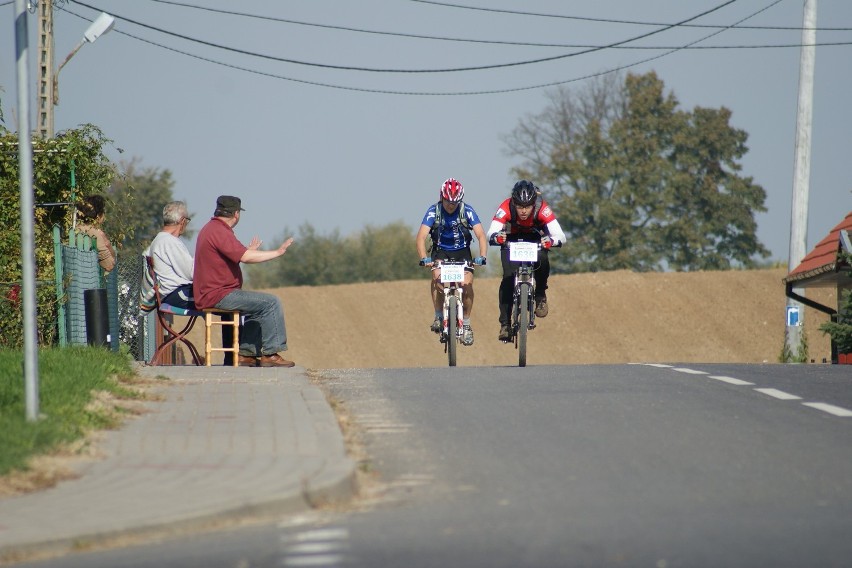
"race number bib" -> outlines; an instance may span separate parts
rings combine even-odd
[[[510,261],[521,262],[536,262],[538,255],[538,243],[524,242],[509,242],[509,257]]]
[[[440,268],[441,272],[440,277],[442,283],[457,282],[464,282],[464,265],[458,264],[442,264]]]

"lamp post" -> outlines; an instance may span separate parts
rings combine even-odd
[[[43,138],[52,138],[54,134],[54,107],[59,104],[58,87],[58,77],[61,70],[80,49],[87,43],[92,43],[113,28],[115,21],[114,17],[106,13],[101,13],[86,30],[83,38],[77,45],[68,55],[53,75],[49,86],[47,95],[49,99],[45,105],[45,112],[43,116],[44,123],[40,126],[40,133]]]
[[[21,230],[22,275],[23,293],[22,312],[24,335],[24,371],[26,418],[30,422],[36,421],[39,416],[37,336],[35,285],[35,251],[32,174],[33,170],[32,155],[32,141],[29,135],[28,104],[28,79],[29,43],[27,31],[27,13],[23,0],[15,0],[15,13],[16,76],[18,84],[18,104],[19,108],[18,127],[19,146],[18,151]]]

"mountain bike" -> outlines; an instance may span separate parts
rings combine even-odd
[[[465,278],[465,268],[472,265],[469,261],[461,260],[435,260],[430,268],[434,270],[440,270],[440,281],[443,285],[444,300],[443,305],[443,326],[439,333],[439,340],[444,346],[445,353],[447,353],[449,366],[456,366],[458,345],[462,342],[464,332],[463,321],[464,317],[463,298],[463,290],[462,285]],[[421,266],[425,265],[421,262]]]
[[[541,243],[517,241],[503,245],[509,249],[509,260],[515,263],[513,303],[510,316],[510,336],[507,342],[513,342],[518,352],[520,367],[525,367],[527,358],[527,338],[529,330],[535,329],[535,283],[534,272],[537,261]]]

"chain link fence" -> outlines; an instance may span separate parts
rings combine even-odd
[[[112,292],[108,286],[108,298],[111,294],[115,299],[115,327],[118,331],[118,339],[121,345],[127,346],[134,359],[138,361],[147,361],[153,353],[155,314],[146,314],[139,309],[139,297],[143,272],[146,268],[143,256],[138,254],[119,255],[115,270],[109,275],[115,278],[115,283]],[[114,324],[111,320],[111,330]]]
[[[110,348],[116,351],[126,348],[135,360],[142,361],[148,360],[154,351],[155,315],[142,313],[139,307],[139,297],[142,275],[145,268],[143,255],[135,254],[119,255],[115,268],[106,277],[102,277],[95,250],[81,250],[75,247],[62,245],[61,250],[62,279],[66,296],[65,308],[59,312],[60,344],[87,344],[86,313],[84,293],[88,289],[106,288]]]

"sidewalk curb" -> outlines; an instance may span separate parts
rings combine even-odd
[[[118,541],[130,541],[131,545],[176,535],[224,529],[244,523],[269,521],[283,515],[290,515],[314,509],[323,504],[345,502],[351,499],[357,492],[354,467],[332,473],[324,472],[322,480],[298,492],[289,492],[260,501],[229,508],[208,511],[182,518],[168,519],[146,526],[136,526],[60,539],[28,542],[0,547],[0,566],[11,563],[26,562],[111,546]]]
[[[227,443],[220,441],[221,433],[203,431],[215,440],[211,455],[185,457],[191,468],[182,479],[181,463],[164,454],[160,470],[128,454],[129,443],[116,455],[109,455],[97,463],[114,461],[118,468],[108,472],[114,477],[104,479],[105,494],[92,490],[104,468],[85,468],[79,479],[60,483],[56,488],[6,499],[6,519],[0,506],[0,565],[119,544],[126,545],[179,534],[218,529],[310,510],[328,504],[349,502],[357,493],[356,463],[348,456],[336,416],[320,389],[309,381],[305,369],[249,369],[214,367],[137,367],[140,377],[166,376],[171,381],[155,390],[164,395],[172,413],[177,409],[209,411],[205,397],[191,398],[189,394],[226,393],[259,403],[249,395],[284,392],[292,404],[289,408],[273,407],[271,419],[260,423],[272,430],[259,433],[264,437],[286,436],[295,438],[296,452],[281,441],[285,454],[266,455],[262,453],[248,459],[241,453],[228,454]],[[104,528],[91,530],[82,527],[77,535],[70,528],[57,538],[38,533],[50,532],[49,523],[39,525],[38,518],[49,519],[73,506],[79,512],[78,495],[70,491],[76,481],[95,502],[95,515],[114,508],[118,515],[105,521],[94,520]],[[194,493],[211,494],[211,501],[186,499],[172,511],[120,515],[128,510],[156,509],[156,503],[169,498],[181,502],[182,490],[197,481]],[[106,433],[113,443],[140,435],[131,429],[135,421],[156,420],[158,402],[151,402],[154,412],[133,419],[119,430]],[[115,478],[126,472],[130,483],[142,478],[142,496],[124,486],[115,487]],[[212,429],[211,422],[201,422],[196,413],[196,430]],[[3,544],[3,532],[8,530],[7,539],[18,532],[17,542]],[[236,444],[245,439],[245,431],[240,429]],[[13,511],[27,511],[27,515],[16,518]],[[167,425],[181,432],[185,424]],[[15,520],[35,526],[15,527]],[[168,392],[177,385],[182,390],[173,392],[171,401]],[[228,400],[214,402],[224,409]],[[142,435],[157,436],[153,428]],[[282,385],[281,391],[270,387],[278,382]]]

